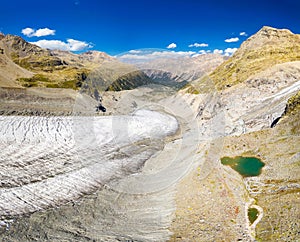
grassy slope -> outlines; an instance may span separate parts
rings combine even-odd
[[[19,76],[15,79],[19,85],[25,87],[37,87],[60,88],[65,88],[78,90],[84,85],[84,90],[91,94],[96,90],[103,91],[109,88],[109,90],[120,89],[120,85],[124,89],[131,89],[136,87],[140,84],[146,84],[149,80],[133,66],[119,62],[115,59],[101,52],[92,51],[78,55],[69,52],[59,51],[50,51],[31,44],[25,41],[21,37],[11,35],[7,35],[1,39],[1,43],[6,47],[6,55],[16,64],[34,74],[33,76]],[[126,76],[123,84],[121,76]]]
[[[245,81],[250,77],[276,64],[300,60],[300,36],[292,33],[288,30],[281,30],[268,27],[264,27],[257,33],[244,42],[234,55],[214,70],[211,74],[192,83],[193,87],[200,92],[206,92],[212,89],[222,90],[234,85]],[[186,90],[188,92],[194,92],[189,86]]]
[[[136,87],[148,84],[152,83],[151,82],[151,80],[147,75],[140,71],[135,71],[124,75],[120,77],[109,86],[106,90],[109,91],[117,91],[128,90],[136,88]]]
[[[22,87],[57,87],[77,89],[80,85],[80,84],[88,74],[90,72],[90,68],[79,62],[77,64],[67,63],[61,58],[52,54],[49,50],[43,49],[27,42],[18,36],[6,35],[1,41],[6,48],[6,55],[17,65],[33,73],[33,77],[19,76],[16,80]]]
[[[220,66],[209,76],[214,82],[217,89],[221,90],[234,85],[245,81],[251,76],[256,74],[276,64],[287,62],[300,60],[300,42],[299,46],[291,47],[270,47],[272,46],[263,47],[259,49],[246,51],[241,55],[238,53],[224,63]]]

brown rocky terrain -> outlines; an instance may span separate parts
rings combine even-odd
[[[7,50],[7,48],[3,42],[3,40],[5,37],[4,35],[0,34],[0,81],[1,87],[19,87],[21,86],[16,80],[21,77],[30,77],[34,74],[33,73],[19,66],[12,61]]]

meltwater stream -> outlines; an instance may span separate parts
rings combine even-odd
[[[51,207],[57,206],[77,199],[85,194],[89,194],[96,190],[109,181],[138,171],[145,161],[163,146],[162,138],[174,134],[178,128],[178,123],[174,117],[154,111],[140,110],[133,114],[125,116],[85,117],[45,117],[1,116],[0,121],[0,180],[1,184],[0,193],[0,216],[11,216],[20,215]]]

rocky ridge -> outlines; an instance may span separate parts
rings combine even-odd
[[[229,87],[245,81],[252,76],[276,64],[300,60],[299,49],[300,51],[300,35],[294,34],[290,31],[285,29],[277,29],[269,27],[263,27],[262,29],[242,43],[241,47],[235,52],[233,56],[216,68],[216,69],[207,77],[214,82],[214,86],[220,91]],[[195,83],[196,87],[203,82],[205,82],[205,79],[196,81],[199,83]]]

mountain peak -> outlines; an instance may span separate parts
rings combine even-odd
[[[279,29],[268,26],[263,26],[257,33],[256,35],[259,35],[264,36],[269,38],[274,37],[279,37],[293,35],[293,34],[290,30],[286,29]]]
[[[85,52],[80,55],[82,56],[86,59],[90,61],[98,61],[109,60],[113,60],[116,58],[114,58],[111,56],[110,56],[104,52],[103,52],[92,50]]]
[[[260,48],[267,46],[280,46],[284,47],[289,46],[296,44],[300,44],[300,35],[292,33],[290,30],[286,29],[279,29],[267,26],[264,26],[255,34],[249,38],[242,44],[240,49],[239,50],[236,54],[237,54],[242,51],[255,49]]]
[[[21,37],[16,35],[8,34],[4,36],[5,40],[8,41],[23,42],[27,42]]]
[[[39,54],[47,52],[48,51],[44,50],[38,46],[30,43],[24,40],[22,37],[14,35],[8,34],[1,39],[12,52],[15,52],[22,56],[28,55],[30,53],[39,53]]]
[[[233,56],[216,69],[210,76],[215,82],[218,89],[224,89],[233,85],[246,81],[249,77],[274,65],[294,61],[299,61],[300,59],[298,54],[300,50],[300,34],[293,34],[290,30],[284,29],[278,29],[266,26],[265,25],[262,29],[242,43],[241,47],[235,52]]]

